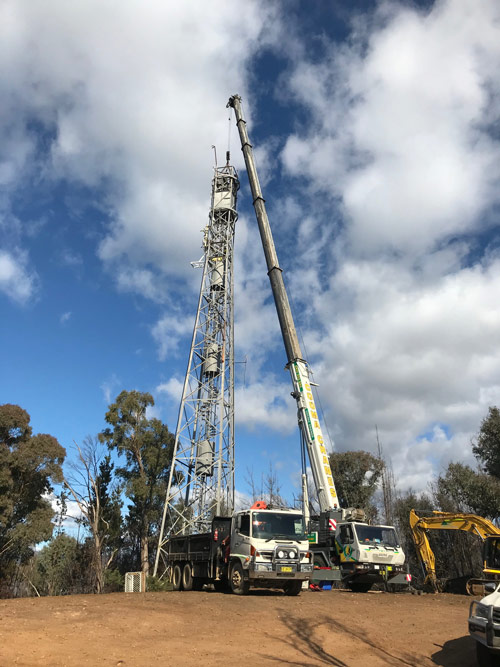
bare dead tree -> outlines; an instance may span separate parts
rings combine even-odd
[[[376,425],[377,454],[378,458],[383,462],[384,466],[382,472],[382,489],[384,512],[384,519],[387,525],[394,525],[394,517],[395,483],[393,471],[391,462],[386,461],[383,455],[383,450],[379,439],[378,428]]]
[[[104,487],[102,477],[102,465],[106,458],[103,449],[98,441],[88,436],[81,447],[75,442],[78,453],[78,463],[71,465],[71,475],[64,477],[64,485],[75,501],[92,538],[92,566],[95,582],[95,593],[102,593],[104,586],[104,576],[105,572],[111,564],[117,552],[116,548],[107,549],[110,529],[110,523],[105,514],[105,501],[109,499],[108,493],[112,489]]]

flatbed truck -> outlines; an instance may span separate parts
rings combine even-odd
[[[231,517],[214,517],[209,533],[171,536],[166,543],[166,557],[170,580],[175,591],[200,590],[206,584],[211,584],[219,591],[229,589],[237,595],[246,595],[251,587],[283,589],[286,595],[299,595],[302,588],[302,583],[310,579],[313,569],[303,514],[296,510],[280,508],[269,508],[263,501],[258,501],[250,509],[237,512]]]

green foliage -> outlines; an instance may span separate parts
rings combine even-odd
[[[65,595],[72,592],[76,582],[79,578],[77,554],[78,545],[75,539],[63,533],[56,537],[46,546],[41,551],[37,556],[36,563],[38,574],[38,584],[37,588],[41,594],[50,595]]]
[[[125,456],[126,465],[117,469],[117,473],[124,482],[125,493],[131,502],[127,519],[127,533],[140,543],[141,561],[141,568],[147,575],[149,568],[149,542],[153,534],[157,534],[163,508],[173,452],[174,437],[160,420],[155,418],[148,419],[146,413],[147,407],[155,405],[151,394],[135,391],[122,391],[104,416],[109,426],[99,436],[100,441],[107,444],[109,448]]]
[[[460,463],[450,463],[445,473],[437,479],[436,499],[442,511],[461,512],[476,514],[493,520],[500,516],[500,480],[487,474],[477,472],[468,466]]]
[[[157,577],[152,576],[148,576],[146,583],[146,590],[149,592],[159,592],[172,591],[173,588],[171,583],[165,579],[161,579]]]
[[[120,573],[119,569],[107,569],[104,574],[104,589],[106,593],[117,592],[122,592],[124,589],[124,575]]]
[[[490,407],[488,416],[482,421],[476,442],[473,446],[473,452],[476,457],[481,463],[485,472],[499,479],[500,479],[500,410],[496,407]]]
[[[24,562],[33,555],[33,545],[51,539],[53,528],[52,520],[54,513],[46,496],[52,492],[52,482],[60,482],[62,478],[62,465],[65,455],[65,451],[53,436],[45,434],[32,435],[29,414],[17,405],[5,404],[0,407],[0,572],[4,569],[9,561]]]
[[[113,475],[114,465],[111,461],[110,455],[106,455],[99,465],[99,472],[96,482],[96,488],[92,490],[92,503],[95,508],[99,504],[101,510],[98,527],[101,532],[106,535],[108,544],[112,547],[118,544],[121,534],[121,525],[122,523],[121,510],[123,504],[121,500],[121,487],[114,485]]]
[[[363,509],[370,518],[375,518],[378,512],[372,501],[384,468],[384,462],[379,458],[365,451],[350,451],[348,452],[330,454],[330,463],[341,507],[355,507]]]

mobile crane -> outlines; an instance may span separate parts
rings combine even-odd
[[[410,525],[415,546],[425,572],[424,584],[437,593],[440,589],[440,583],[436,575],[435,557],[430,545],[427,533],[431,530],[459,530],[476,535],[484,542],[483,553],[483,579],[470,579],[465,586],[469,595],[484,594],[484,585],[491,582],[500,582],[500,529],[487,519],[473,514],[433,511],[431,516],[421,517],[412,509],[410,513]]]
[[[242,113],[240,95],[233,95],[226,106],[234,109],[235,116],[251,190],[258,225],[287,358],[287,368],[290,373],[293,387],[292,397],[296,400],[302,447],[304,515],[308,515],[307,485],[305,472],[305,450],[309,460],[320,508],[319,516],[311,517],[310,526],[312,530],[310,540],[315,566],[321,569],[318,580],[339,580],[356,592],[366,592],[375,582],[387,582],[395,584],[404,584],[409,581],[405,565],[405,556],[393,527],[369,525],[365,520],[364,511],[352,508],[340,508],[328,456],[312,391],[312,383],[308,364],[302,354],[278,259],[254,160],[253,152]]]

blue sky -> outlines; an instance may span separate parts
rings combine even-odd
[[[470,442],[489,406],[500,403],[500,259],[498,251],[500,10],[494,1],[461,0],[434,2],[228,2],[82,2],[7,0],[0,6],[0,95],[0,214],[1,402],[17,403],[30,412],[34,430],[54,434],[73,458],[73,443],[102,430],[107,404],[124,388],[151,392],[156,399],[155,414],[174,429],[201,276],[189,263],[201,256],[201,230],[208,220],[214,143],[222,157],[228,143],[228,96],[241,93],[282,267],[337,451],[376,448],[375,425],[401,488],[423,489],[451,459],[472,463]],[[235,127],[231,121],[231,153],[242,184],[235,244],[236,360],[248,362],[236,370],[237,487],[247,494],[247,468],[259,479],[273,462],[286,495],[293,496],[300,468],[299,441],[282,346]]]

